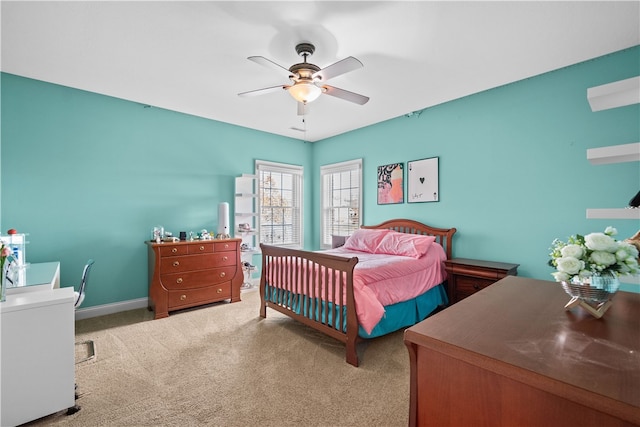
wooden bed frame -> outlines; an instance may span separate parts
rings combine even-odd
[[[266,319],[266,308],[269,307],[346,344],[346,362],[354,366],[358,367],[358,358],[355,344],[362,339],[358,334],[359,328],[354,300],[353,281],[353,271],[358,261],[357,257],[347,258],[316,252],[290,249],[261,244],[262,256],[262,271],[260,285],[260,295],[261,299],[260,316]],[[445,229],[431,227],[417,221],[406,219],[392,219],[377,225],[361,227],[368,229],[390,229],[404,233],[435,236],[437,241],[444,249],[449,260],[452,255],[452,240],[456,228]],[[325,295],[315,295],[315,298],[302,298],[291,291],[294,283],[303,283],[303,294],[312,295],[312,289],[316,289],[319,281],[328,285],[323,287]],[[277,303],[267,299],[266,290],[268,284],[279,289],[280,297]],[[329,295],[340,295],[339,300],[334,303],[339,306],[347,305],[346,315],[340,310],[332,310]],[[302,265],[307,273],[300,273],[299,269],[288,268],[295,265]],[[320,275],[309,274],[310,271],[323,271]],[[302,306],[304,307],[300,315],[295,311]],[[346,324],[346,332],[338,326]],[[344,302],[342,295],[346,295]]]

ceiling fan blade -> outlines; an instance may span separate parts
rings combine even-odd
[[[272,69],[289,78],[292,74],[288,69],[264,57],[260,56],[251,56],[246,59],[248,59],[259,64]]]
[[[269,87],[250,91],[239,93],[238,92],[238,96],[243,97],[247,97],[261,95],[279,91],[286,90],[291,86],[285,85],[279,85],[277,86]]]
[[[342,89],[327,85],[322,85],[323,93],[332,96],[355,103],[360,105],[364,105],[369,101],[369,97],[364,96],[359,94]]]
[[[351,56],[346,58],[328,66],[318,71],[312,75],[313,78],[317,78],[324,82],[339,75],[352,71],[359,68],[363,67],[363,65],[359,60]]]

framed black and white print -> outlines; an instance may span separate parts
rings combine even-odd
[[[433,157],[424,159],[407,162],[407,187],[407,203],[428,202],[439,202],[439,157]]]

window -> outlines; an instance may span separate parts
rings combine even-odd
[[[302,204],[302,190],[303,168],[299,166],[261,161],[256,161],[256,173],[258,177],[259,193],[259,212],[260,242],[271,245],[284,246],[303,248]]]
[[[335,164],[327,165],[321,167],[321,248],[331,248],[332,235],[339,235],[346,236],[351,234],[361,226],[362,222],[362,159],[349,161]]]

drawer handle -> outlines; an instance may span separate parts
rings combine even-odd
[[[179,261],[174,261],[173,264],[174,268],[175,267],[179,266]]]
[[[220,288],[218,288],[216,292],[218,293],[222,293],[224,291]]]
[[[184,294],[180,296],[180,300],[182,301],[186,300],[187,296]]]
[[[200,246],[199,249],[200,251],[204,251],[205,247],[204,246]]]
[[[473,284],[473,288],[476,290],[480,290],[481,288],[482,287],[478,284]]]
[[[228,246],[230,245],[226,244],[224,245],[225,249],[228,249],[230,247]]]
[[[179,250],[175,247],[173,248],[172,249],[172,253],[175,253]]]
[[[176,281],[176,283],[180,284],[184,281],[183,280],[182,278],[178,278]]]
[[[221,272],[219,276],[220,277],[222,278],[226,276],[226,273],[225,272]]]
[[[228,257],[227,256],[223,256],[222,260],[225,261],[229,260],[228,259]]]

